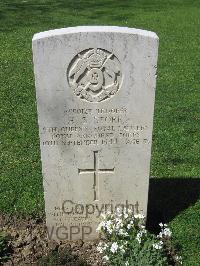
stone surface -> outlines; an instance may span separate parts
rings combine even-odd
[[[147,206],[153,120],[154,101],[156,81],[156,71],[158,44],[158,38],[156,34],[148,31],[119,27],[76,27],[56,30],[35,34],[33,40],[33,47],[34,69],[36,84],[42,167],[44,183],[46,216],[49,238],[58,240],[93,239],[97,238],[96,228],[100,218],[99,213],[109,210],[113,211],[119,204],[132,207],[135,212],[140,211],[146,214]]]

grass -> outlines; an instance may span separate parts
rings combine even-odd
[[[34,33],[50,29],[80,25],[115,25],[139,28],[155,31],[160,39],[158,72],[153,141],[151,169],[151,175],[163,180],[182,178],[188,181],[188,194],[190,187],[190,181],[200,175],[199,136],[200,128],[199,117],[200,101],[199,87],[200,77],[199,70],[200,66],[199,51],[200,36],[199,32],[200,24],[200,0],[137,0],[126,0],[122,1],[116,0],[87,0],[83,1],[71,0],[1,0],[0,7],[0,95],[2,101],[0,106],[1,126],[1,143],[0,209],[2,213],[41,214],[44,209],[42,180],[36,108],[31,46],[31,40]],[[191,202],[189,197],[187,208],[179,210],[172,219],[171,224],[177,241],[181,244],[185,265],[200,265],[200,242],[197,238],[200,238],[200,202]],[[165,208],[160,201],[160,208]]]

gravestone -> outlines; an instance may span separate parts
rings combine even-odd
[[[53,30],[36,34],[33,38],[33,52],[38,114],[42,167],[45,201],[46,219],[49,237],[57,240],[94,239],[98,237],[96,228],[101,218],[100,214],[109,211],[113,211],[118,207],[127,206],[137,212],[142,212],[146,215],[147,207],[152,134],[154,101],[156,82],[156,72],[158,45],[158,38],[156,34],[148,31],[122,27],[88,26]]]

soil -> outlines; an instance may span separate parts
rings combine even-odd
[[[9,258],[7,261],[0,265],[8,266],[15,265],[69,265],[73,266],[84,265],[100,266],[106,264],[103,264],[101,255],[96,251],[97,242],[84,242],[81,240],[74,242],[62,242],[58,243],[54,241],[48,241],[47,237],[47,233],[45,223],[45,219],[27,217],[25,218],[13,216],[0,216],[0,231],[1,231],[9,236],[9,240],[8,245],[11,253]]]

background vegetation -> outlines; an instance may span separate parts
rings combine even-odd
[[[160,39],[158,72],[153,141],[153,153],[151,167],[151,176],[158,178],[151,182],[150,191],[158,191],[158,200],[153,199],[157,207],[163,220],[170,221],[176,241],[181,243],[184,265],[200,265],[200,204],[199,197],[200,181],[198,177],[200,172],[199,155],[199,121],[200,95],[199,91],[200,76],[199,72],[200,66],[199,52],[200,48],[200,4],[199,0],[97,0],[0,0],[0,94],[2,102],[0,107],[1,127],[1,165],[0,188],[0,212],[5,213],[16,213],[35,215],[43,213],[44,206],[38,132],[31,45],[31,41],[34,33],[51,29],[80,25],[115,25],[139,28],[155,31]],[[160,189],[166,190],[169,180],[172,181],[168,191],[159,197]],[[174,214],[165,211],[168,207]]]

